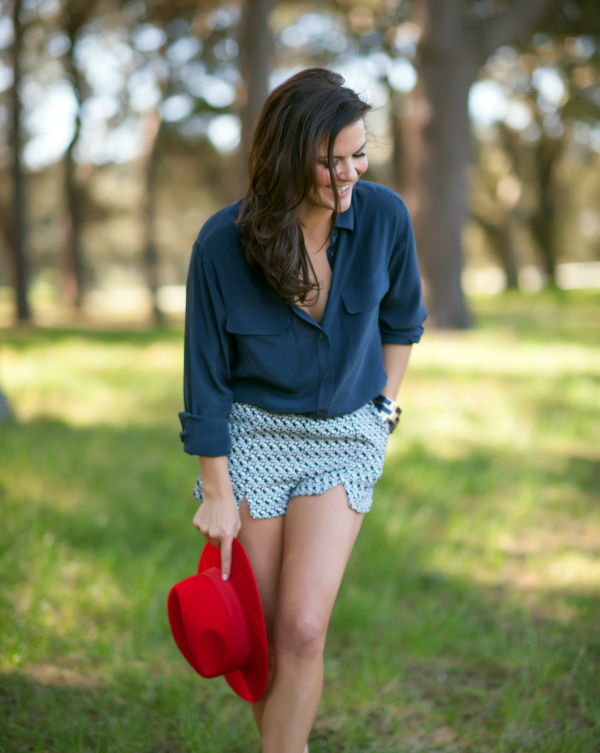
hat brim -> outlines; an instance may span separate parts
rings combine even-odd
[[[240,600],[247,619],[250,641],[250,663],[245,667],[225,675],[226,680],[235,693],[248,702],[258,702],[262,697],[266,689],[268,678],[268,647],[263,613],[258,590],[249,560],[240,542],[235,538],[232,543],[232,560],[230,580]],[[213,567],[221,569],[221,554],[220,549],[207,542],[201,554],[198,569],[198,574]]]

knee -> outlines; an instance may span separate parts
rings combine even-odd
[[[327,622],[316,612],[308,610],[301,610],[297,612],[293,612],[283,615],[277,620],[275,628],[275,645],[278,653],[282,651],[291,654],[297,659],[310,660],[323,652],[327,627]]]

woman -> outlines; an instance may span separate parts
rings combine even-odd
[[[399,416],[394,401],[407,366],[411,344],[419,341],[425,316],[410,220],[403,201],[389,189],[357,179],[368,169],[363,118],[369,107],[332,71],[315,68],[294,75],[271,93],[259,118],[249,161],[250,186],[245,199],[218,212],[205,224],[194,247],[188,280],[185,347],[185,412],[180,415],[186,452],[200,456],[201,474],[194,494],[202,502],[192,522],[212,544],[221,548],[222,578],[230,574],[232,538],[238,536],[252,564],[262,602],[270,650],[270,677],[266,694],[252,706],[264,753],[300,753],[308,751],[307,741],[321,696],[325,637],[336,594],[364,515],[371,507],[373,485],[381,474],[389,431]]]

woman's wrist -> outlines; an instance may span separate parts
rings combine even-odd
[[[396,401],[382,394],[373,399],[374,404],[379,412],[381,420],[387,425],[391,433],[395,430],[400,420],[400,416],[402,412]]]
[[[212,457],[204,456],[199,456],[201,470],[204,499],[213,503],[225,503],[229,501],[233,498],[233,493],[229,471],[227,456]]]

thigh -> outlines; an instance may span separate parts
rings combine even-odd
[[[265,519],[253,519],[250,514],[247,502],[244,497],[240,506],[240,513],[242,526],[238,536],[249,558],[257,584],[262,605],[269,642],[272,643],[274,618],[276,609],[282,558],[284,520],[283,516]]]
[[[360,528],[364,515],[349,508],[347,495],[343,486],[339,485],[320,495],[296,497],[290,501],[285,517],[282,566],[279,588],[278,617],[307,620],[326,629],[348,560]]]

